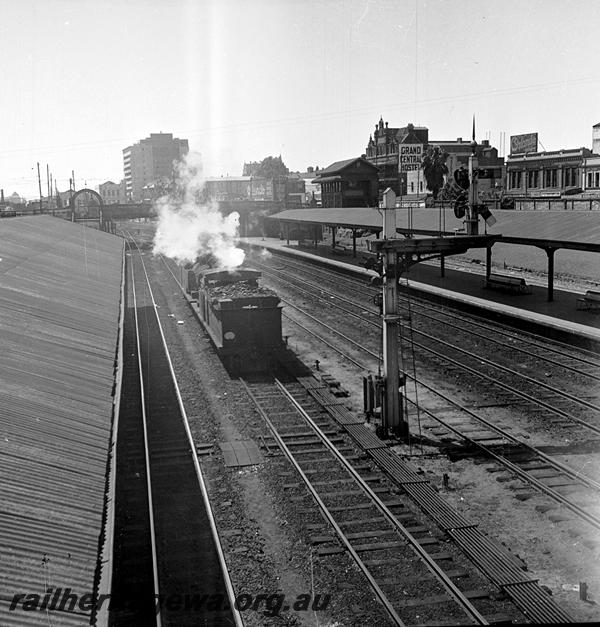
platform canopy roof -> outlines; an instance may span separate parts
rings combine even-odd
[[[498,210],[492,212],[498,223],[487,229],[487,233],[502,235],[502,242],[560,248],[570,248],[600,252],[600,211],[528,211]],[[288,210],[269,216],[284,223],[293,223],[316,224],[363,230],[382,231],[382,209],[372,208],[310,208]],[[463,220],[455,218],[452,209],[426,208],[396,208],[396,229],[401,233],[406,233],[412,230],[416,234],[436,236],[442,234],[452,235],[464,227]],[[480,233],[485,232],[485,223],[480,219]]]

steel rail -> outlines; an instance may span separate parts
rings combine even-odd
[[[408,542],[410,546],[425,563],[430,572],[440,581],[449,594],[471,619],[480,624],[489,624],[488,622],[464,595],[425,550],[421,546],[411,533],[401,524],[379,497],[344,457],[330,441],[292,395],[279,380],[275,378],[275,384],[292,404],[318,437],[344,468],[354,479],[365,493],[375,504],[379,510],[396,529]]]
[[[214,544],[218,555],[222,573],[226,588],[230,607],[236,626],[240,627],[244,625],[241,615],[236,606],[236,598],[218,533],[204,478],[200,465],[189,422],[166,340],[158,312],[158,305],[155,300],[154,295],[144,261],[139,255],[153,307],[174,386],[177,399],[188,441],[192,458],[202,495],[203,500],[209,521]]]
[[[411,379],[429,391],[433,392],[471,417],[508,440],[522,447],[532,454],[542,459],[571,478],[600,492],[600,483],[555,459],[516,437],[444,395],[436,389],[407,373],[407,377]],[[289,305],[333,332],[336,333],[362,350],[378,358],[375,354],[366,347],[355,341],[288,301],[284,301]],[[349,310],[340,308],[344,311],[374,326],[377,324]],[[352,357],[344,354],[345,357],[363,369],[365,365],[358,363]],[[448,425],[432,414],[428,415],[446,426]],[[324,339],[323,340],[329,347],[336,348]],[[457,431],[453,431],[466,439],[470,439]],[[473,374],[484,376],[477,372],[473,370]],[[539,403],[535,398],[532,402]],[[524,392],[520,394],[527,396]],[[299,322],[294,322],[300,326]]]
[[[414,380],[417,384],[434,393],[450,404],[484,425],[506,439],[522,447],[532,454],[542,459],[571,478],[576,480],[600,492],[600,483],[555,459],[516,437],[489,421],[473,412],[427,384],[406,372],[408,378]],[[352,344],[361,350],[380,360],[380,356],[358,342],[340,332],[326,323],[286,300],[281,299],[287,304]],[[358,362],[352,357],[335,346],[297,321],[284,314],[291,321],[316,337],[328,346],[362,369],[366,368],[365,364]],[[468,437],[425,409],[421,408],[431,417],[466,440],[471,440]]]
[[[407,377],[414,380],[418,384],[437,395],[451,405],[464,412],[502,437],[522,447],[533,455],[544,461],[567,476],[593,489],[600,491],[600,483],[560,462],[508,433],[435,389],[407,373]],[[600,520],[586,512],[558,493],[549,488],[508,460],[498,455],[484,445],[473,440],[426,409],[420,408],[430,417],[466,441],[474,445],[488,455],[494,458],[513,472],[558,502],[566,506],[593,526],[599,526]],[[380,356],[361,344],[318,319],[282,297],[283,302],[305,315],[363,351],[380,360]],[[366,365],[359,362],[333,344],[309,329],[304,325],[283,312],[286,318],[325,344],[361,369],[366,369]],[[362,320],[373,324],[373,322],[358,315],[341,308]],[[413,404],[412,400],[406,399]],[[315,298],[321,298],[311,295]]]
[[[520,330],[519,335],[521,340],[539,349],[540,348],[586,365],[600,367],[600,362],[596,361],[592,362],[580,356],[570,354],[564,351],[573,349],[567,344],[554,340],[555,345],[564,346],[564,350],[551,346],[540,346],[539,340],[531,333]],[[412,297],[413,302],[417,301],[420,315],[453,328],[462,328],[429,314],[431,303],[419,297]],[[500,323],[496,322],[493,332],[513,339],[515,331]],[[357,278],[348,278],[348,274],[333,269],[326,277],[330,279],[332,273],[354,287],[357,282]],[[304,272],[317,278],[324,277],[316,272],[306,271],[306,265],[294,262],[286,258],[284,262],[290,264],[292,268],[302,268]],[[595,375],[579,370],[566,364],[558,364],[563,368],[571,370],[583,376],[591,377],[596,380],[600,380],[600,375]],[[480,322],[478,316],[470,315],[470,325],[486,330],[487,328],[484,322]],[[581,348],[577,350],[582,354],[588,355],[590,360],[598,360],[598,353]],[[441,315],[456,320],[463,320],[460,316],[450,312],[436,310]],[[499,341],[479,333],[472,334],[495,343],[503,344]],[[379,292],[371,289],[367,284],[366,288],[369,293],[375,294]],[[526,349],[518,347],[511,347],[515,350],[527,353]],[[548,358],[540,356],[540,359],[554,363]],[[274,269],[272,271],[281,272],[283,271]],[[409,287],[409,279],[405,278]]]
[[[482,379],[530,402],[540,406],[552,413],[579,424],[593,432],[600,434],[600,427],[560,409],[556,408],[542,400],[534,397],[490,376],[485,374],[474,368],[458,361],[418,342],[413,342],[413,345],[442,359]],[[472,358],[486,363],[492,367],[507,371],[512,374],[550,391],[555,394],[570,401],[581,405],[600,413],[600,407],[569,394],[518,372],[474,354],[421,331],[413,330],[414,333],[420,334],[438,343],[444,344],[452,349],[466,354]],[[350,315],[379,329],[380,325],[376,322],[338,305],[338,309]],[[294,284],[295,289],[305,293],[317,300],[331,304],[329,300],[324,299]],[[358,308],[364,309],[363,304],[356,303],[344,297],[331,295],[334,298],[350,304]],[[289,301],[282,298],[283,301],[302,312],[301,308],[295,306]],[[322,288],[308,282],[302,282],[322,291]]]
[[[538,489],[569,509],[593,526],[600,528],[600,519],[590,514],[541,482],[533,477],[505,458],[500,456],[484,445],[470,438],[435,415],[425,408],[419,408],[443,426],[457,435],[475,446]],[[434,388],[418,380],[417,383],[444,400],[451,405],[464,412],[505,438],[526,448],[535,455],[579,482],[600,491],[600,484],[592,479],[564,465],[511,435],[456,402]],[[375,353],[347,336],[342,336],[350,342],[365,352],[379,359]],[[304,314],[327,328],[334,333],[341,335],[338,331],[305,311]],[[349,357],[342,350],[327,342],[329,346],[345,357]],[[303,328],[318,339],[323,339],[318,334],[304,326]],[[366,369],[366,364],[359,364],[360,369]],[[407,373],[407,377],[413,379],[411,375]],[[356,364],[356,360],[349,358]]]
[[[150,461],[145,396],[145,390],[143,372],[143,365],[141,359],[141,349],[139,319],[138,320],[135,277],[133,259],[131,265],[131,270],[133,301],[136,336],[137,357],[140,383],[141,408],[143,429],[145,465],[150,528],[152,551],[152,556],[154,587],[155,600],[160,597],[160,588],[159,583],[156,538],[154,520],[154,511],[152,493]],[[157,627],[161,627],[162,621],[160,610],[156,612],[156,623]]]
[[[317,504],[323,515],[335,531],[339,539],[346,548],[359,568],[364,574],[373,590],[385,608],[393,622],[400,627],[405,627],[405,624],[397,614],[392,604],[377,583],[364,563],[323,501],[278,432],[276,428],[264,410],[244,379],[239,379],[257,410],[271,431],[278,445],[298,473]]]
[[[323,338],[304,326],[300,323],[286,316],[294,323],[307,330],[310,334],[315,336],[321,341],[325,341],[334,351],[338,352],[346,358],[348,358],[348,355],[332,344],[328,342]],[[532,598],[534,598],[536,594],[530,594],[529,596],[524,592],[521,601],[521,605],[523,606],[530,602]],[[531,608],[531,617],[539,615],[539,611],[538,611],[534,604]],[[364,351],[365,351],[377,358],[379,357],[364,347],[357,343],[353,342]],[[526,585],[521,585],[522,582],[518,582],[519,586],[519,589],[527,590],[528,586]],[[350,360],[357,365],[362,368],[364,368],[364,364],[360,364],[350,357]],[[178,284],[180,283],[174,276],[172,272],[169,267],[170,273],[175,279]],[[439,420],[434,415],[434,418],[443,424],[443,421]],[[517,598],[517,594],[508,593]],[[511,589],[515,587],[512,584],[508,587]],[[535,592],[540,592],[537,589],[537,583]],[[564,617],[561,618],[564,620]],[[531,592],[531,590],[528,591]]]

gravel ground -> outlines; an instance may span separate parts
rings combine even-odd
[[[178,291],[172,287],[164,290],[161,315],[168,342],[175,347],[172,354],[196,442],[214,443],[213,454],[201,458],[211,494],[218,504],[215,514],[219,528],[224,530],[226,556],[231,568],[236,593],[246,592],[250,594],[284,592],[288,599],[302,593],[332,594],[327,612],[289,612],[280,617],[253,611],[243,612],[247,625],[385,625],[387,617],[366,587],[363,577],[345,554],[322,559],[314,558],[308,550],[309,525],[322,522],[317,512],[299,514],[303,509],[284,496],[283,484],[290,480],[281,477],[282,457],[265,457],[264,463],[242,470],[226,470],[217,443],[227,439],[254,439],[258,443],[264,428],[237,384],[229,379]],[[483,530],[502,541],[525,560],[529,568],[577,620],[589,622],[600,618],[597,606],[580,601],[577,589],[579,581],[587,581],[591,597],[600,597],[600,572],[597,565],[600,554],[600,542],[581,524],[559,510],[548,507],[548,500],[537,494],[523,502],[514,497],[519,493],[517,481],[496,481],[497,473],[486,472],[492,465],[475,464],[470,459],[454,463],[438,455],[421,455],[414,449],[402,450],[430,476],[433,483],[441,486],[441,477],[445,471],[450,477],[450,487],[445,493],[449,501],[468,517],[479,522]],[[351,394],[349,400],[356,412],[362,408],[362,387],[357,369],[323,350],[323,346],[305,336],[293,324],[285,323],[283,333],[290,336],[290,346],[306,364],[312,364],[319,358],[321,370],[333,375]],[[557,439],[550,434],[540,436],[542,443],[555,446]],[[572,454],[563,458],[573,463],[584,458]],[[154,261],[159,275],[166,278],[159,261]],[[453,387],[456,394],[464,392],[457,383]],[[421,395],[421,403],[428,404],[427,395]],[[530,428],[526,420],[518,429]],[[304,507],[310,506],[310,499],[305,499]],[[588,462],[598,459],[590,454]]]
[[[450,501],[469,518],[480,523],[488,534],[502,541],[525,560],[532,574],[540,578],[540,583],[546,585],[572,615],[582,622],[598,621],[600,613],[596,605],[580,601],[577,587],[580,581],[586,581],[592,598],[596,595],[600,602],[600,571],[597,565],[600,554],[600,535],[588,525],[580,522],[554,506],[548,498],[537,494],[522,501],[523,492],[519,481],[497,482],[495,473],[488,473],[471,459],[453,463],[444,456],[430,455],[435,449],[426,449],[421,457],[417,447],[399,449],[402,453],[413,454],[412,460],[429,473],[433,483],[441,487],[443,473],[449,474],[452,489],[447,492]],[[320,370],[332,375],[351,393],[349,400],[355,410],[360,411],[362,400],[361,371],[302,332],[292,322],[285,322],[283,331],[290,336],[290,345],[305,363],[313,365],[318,358]],[[526,434],[533,445],[568,445],[572,438],[567,434],[559,435],[556,430],[539,419],[523,413],[518,403],[512,406],[490,408],[483,413],[493,422],[512,425],[514,432]],[[445,377],[443,384],[435,380],[428,381],[449,396],[467,404],[485,403],[490,401],[480,389],[466,386],[460,374],[454,373]],[[427,393],[419,392],[422,406],[435,409],[444,408],[444,402]],[[579,464],[586,463],[593,469],[598,467],[598,456],[592,454]],[[578,465],[579,455],[570,455],[570,465]],[[294,319],[298,314],[289,312]],[[343,324],[342,315],[337,323]],[[588,502],[581,505],[594,506]],[[421,378],[426,373],[418,372]]]
[[[160,305],[160,315],[178,379],[195,442],[213,445],[211,454],[200,458],[214,506],[217,525],[224,540],[224,548],[236,594],[285,594],[286,603],[300,595],[331,595],[326,611],[283,611],[277,616],[269,616],[270,612],[249,610],[242,613],[245,623],[251,627],[262,625],[388,625],[386,613],[368,588],[362,575],[347,555],[338,555],[324,559],[314,558],[309,549],[307,524],[323,522],[316,512],[299,520],[298,504],[291,504],[284,494],[283,485],[286,481],[277,469],[284,463],[280,456],[264,456],[264,463],[240,469],[224,468],[219,442],[236,439],[252,439],[259,444],[266,430],[238,382],[230,379],[180,293],[169,280],[162,263],[145,256],[161,286],[155,295]],[[308,497],[301,508],[314,507]]]

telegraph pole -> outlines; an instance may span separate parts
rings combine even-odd
[[[42,189],[41,182],[40,169],[40,165],[38,161],[37,164],[38,184],[39,188],[40,206],[40,214],[43,213]]]

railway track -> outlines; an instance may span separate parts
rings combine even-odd
[[[540,420],[545,420],[561,430],[570,429],[580,426],[596,434],[600,434],[600,405],[577,394],[573,394],[547,382],[482,356],[480,346],[476,352],[462,347],[463,338],[454,335],[452,342],[448,341],[449,333],[445,325],[442,336],[418,330],[412,326],[404,328],[403,334],[411,334],[411,345],[436,362],[439,367],[463,372],[471,379],[478,379],[487,390],[495,389],[495,395],[500,398],[503,405],[512,404],[523,406],[528,415],[537,415]],[[280,282],[284,278],[287,289],[291,287],[306,296],[331,306],[334,300],[338,309],[350,317],[365,323],[379,332],[381,324],[377,316],[365,315],[365,307],[373,306],[330,291],[323,298],[323,283],[318,284],[290,275],[286,271],[270,268],[258,262],[264,274]],[[406,370],[417,369],[410,355],[403,355]],[[594,380],[597,375],[578,369],[578,375]],[[411,302],[410,321],[417,317]],[[570,434],[575,438],[582,437],[579,430]],[[568,370],[564,377],[554,376],[556,380],[568,379]],[[422,337],[422,341],[413,340],[416,335]],[[514,351],[512,342],[508,349]],[[594,365],[593,361],[587,361],[588,365]],[[418,318],[423,315],[419,309]],[[589,379],[586,387],[589,391]]]
[[[450,510],[425,479],[409,468],[360,422],[342,411],[314,379],[307,379],[297,383],[244,383],[250,397],[272,433],[275,442],[295,469],[297,482],[286,484],[292,498],[301,499],[309,496],[316,501],[329,525],[324,531],[319,524],[312,539],[320,555],[326,556],[341,551],[348,552],[363,572],[394,624],[425,624],[442,614],[453,624],[485,624],[508,620],[506,615],[498,615],[489,590],[481,589],[477,574],[457,568],[438,533],[422,523],[401,497],[407,493],[463,550],[492,581],[511,599],[531,622],[568,622],[569,618],[522,568],[522,564],[504,548],[480,533],[476,525]],[[311,396],[330,408],[334,407],[352,439],[339,437],[339,425],[324,420]],[[397,493],[384,478],[391,477],[402,493]],[[390,477],[376,471],[373,467],[385,468]]]
[[[239,613],[234,608],[234,595],[219,541],[206,490],[160,323],[148,277],[139,251],[128,254],[130,283],[128,287],[124,340],[125,361],[116,455],[115,545],[113,563],[110,625],[243,625]]]
[[[455,604],[471,623],[487,619],[479,610],[465,610],[464,600],[458,601],[462,594],[471,605],[484,603],[487,595],[478,596],[482,591],[468,590],[450,592],[440,581],[444,580],[443,569],[441,578],[428,592],[415,594],[404,589],[400,598],[393,599],[399,579],[397,569],[403,559],[391,560],[387,565],[393,565],[395,570],[386,577],[386,558],[377,559],[378,551],[388,552],[400,548],[390,544],[390,534],[400,533],[396,524],[376,504],[356,503],[347,508],[347,499],[358,494],[345,489],[354,474],[347,468],[341,470],[342,476],[331,476],[333,464],[315,451],[305,426],[312,430],[315,425],[298,423],[297,408],[289,405],[289,399],[281,398],[281,394],[290,396],[281,385],[248,384],[249,394],[263,417],[274,433],[275,438],[301,476],[311,495],[320,501],[321,508],[330,511],[324,514],[336,532],[337,540],[323,534],[315,536],[314,541],[324,556],[330,551],[346,550],[358,558],[357,562],[373,586],[393,621],[400,625],[404,619],[413,622],[417,616],[416,611],[423,612],[430,601],[432,607],[448,603]],[[532,622],[569,622],[569,617],[553,603],[532,578],[521,571],[522,565],[507,551],[476,530],[477,525],[463,519],[447,507],[432,488],[420,477],[408,472],[398,485],[405,491],[414,486],[411,496],[423,510],[441,526],[489,578],[512,598]],[[375,435],[371,434],[358,445],[379,449],[377,464],[396,470],[400,462]],[[318,470],[314,467],[308,467],[306,472],[302,470],[304,463],[316,463],[319,468],[327,468],[327,480],[308,487],[312,483],[308,478]],[[346,529],[336,521],[344,510],[350,514]],[[422,532],[413,515],[402,510],[400,518],[408,519]],[[416,576],[420,589],[423,581],[436,578],[429,570],[427,575]],[[181,285],[167,262],[163,259],[164,264],[181,289]],[[361,554],[372,551],[371,559],[361,560]],[[336,463],[340,463],[340,456],[328,448]],[[362,421],[354,419],[355,434],[361,425]],[[294,446],[303,446],[299,460]],[[330,399],[322,399],[326,405],[337,405]],[[373,469],[367,469],[368,478],[373,481]],[[355,515],[364,514],[368,507],[372,508],[367,517]],[[371,574],[369,567],[377,567],[375,575]],[[296,484],[289,484],[288,489],[297,489]],[[342,497],[344,505],[335,504]],[[408,595],[412,595],[410,604],[406,602]],[[282,408],[281,403],[288,403],[287,409]],[[383,587],[378,584],[378,579],[383,579]],[[344,546],[330,546],[338,542]],[[394,589],[390,591],[385,587],[391,585]],[[411,574],[409,581],[415,583]]]
[[[434,325],[461,335],[461,340],[468,320],[469,337],[485,341],[497,347],[509,347],[514,354],[518,354],[520,358],[532,360],[533,370],[538,367],[540,361],[552,365],[559,365],[566,371],[593,381],[600,381],[600,357],[597,352],[571,346],[555,340],[540,340],[539,336],[523,330],[517,331],[509,326],[498,322],[491,324],[489,320],[471,314],[457,313],[449,308],[438,305],[413,293],[408,298],[406,292],[399,295],[399,305],[406,313],[411,312],[418,315],[420,321],[428,321]],[[332,267],[325,270],[317,266],[307,264],[274,253],[280,266],[302,272],[303,276],[313,277],[316,281],[330,285],[334,290],[344,285],[348,290],[356,291],[358,287],[370,303],[372,297],[380,291],[364,284],[364,279],[353,277]],[[253,260],[260,262],[254,255]]]
[[[600,529],[600,517],[578,504],[579,499],[589,504],[597,502],[600,491],[600,483],[537,449],[509,432],[508,428],[502,428],[497,422],[493,423],[433,387],[419,380],[418,387],[438,397],[461,414],[452,421],[446,420],[420,406],[419,411],[437,423],[443,431],[436,435],[452,434],[470,447],[470,454],[479,454],[495,461],[515,476],[569,510],[596,529]],[[362,371],[375,370],[379,355],[366,346],[350,337],[294,303],[282,299],[286,306],[300,313],[304,319],[309,321],[310,326],[284,313],[289,320],[355,365]],[[377,361],[369,363],[349,353],[348,346],[352,346]],[[573,498],[560,492],[574,487],[578,489]],[[325,330],[332,339],[323,336],[322,332],[315,331],[315,325]],[[409,398],[408,402],[416,405],[415,401]],[[413,379],[413,375],[407,374],[408,379]],[[340,337],[344,342],[341,346]]]

